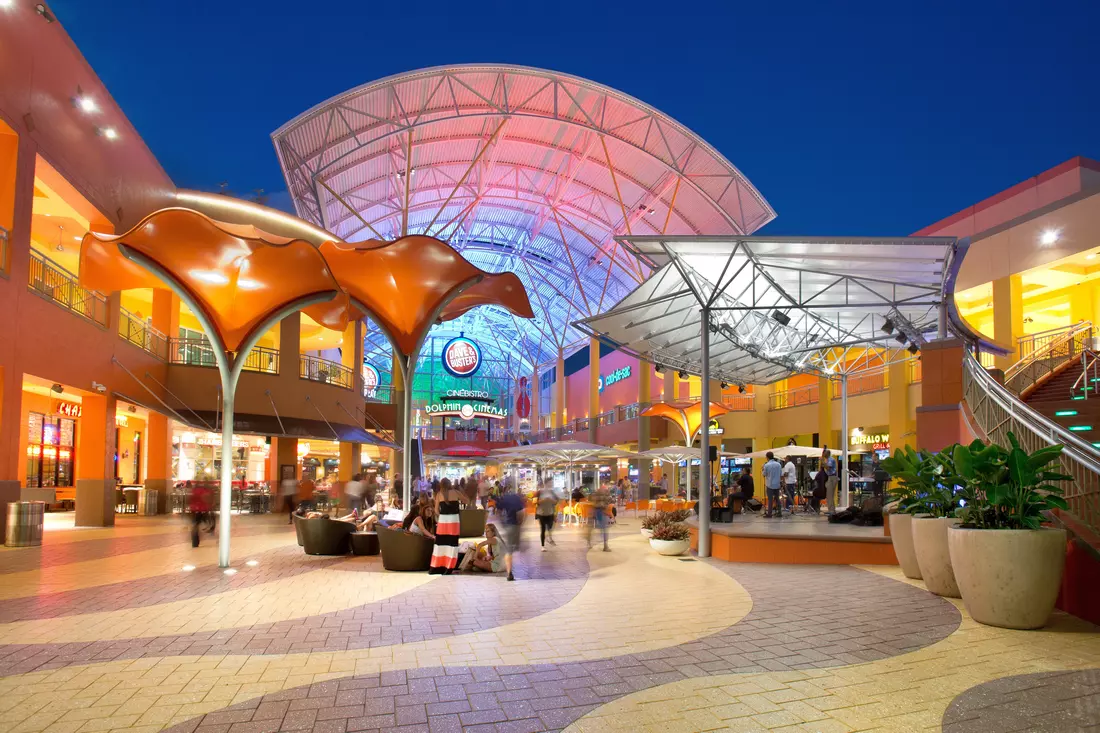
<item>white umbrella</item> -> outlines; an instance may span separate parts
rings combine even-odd
[[[730,454],[736,457],[747,458],[764,458],[769,451],[777,458],[801,456],[804,457],[819,458],[823,449],[819,447],[799,446],[794,446],[784,446],[760,450],[744,454]]]
[[[493,456],[502,459],[521,458],[540,465],[544,467],[563,463],[568,465],[571,474],[573,464],[609,458],[636,458],[638,454],[601,445],[576,441],[558,441],[498,449],[493,451]]]

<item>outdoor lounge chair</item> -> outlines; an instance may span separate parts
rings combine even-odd
[[[434,543],[426,537],[407,532],[401,529],[379,528],[377,532],[382,559],[384,569],[392,571],[426,571],[429,567]]]
[[[349,522],[339,521],[321,517],[322,518],[298,519],[298,525],[300,529],[305,553],[312,555],[347,555],[350,551],[350,536],[356,529],[355,525]]]

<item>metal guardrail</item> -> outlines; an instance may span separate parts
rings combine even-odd
[[[363,396],[366,401],[382,403],[387,404],[391,403],[393,391],[391,385],[379,385],[373,388],[369,389],[364,384],[363,392]]]
[[[146,351],[162,361],[166,361],[168,357],[168,337],[150,324],[124,308],[120,308],[119,335],[126,341]]]
[[[169,364],[217,368],[217,363],[214,351],[208,340],[204,338],[193,339],[171,338],[168,342]],[[244,371],[272,374],[279,374],[280,351],[274,349],[256,346],[249,354],[243,367]]]
[[[312,381],[330,384],[347,389],[354,389],[354,374],[351,369],[338,362],[306,354],[299,354],[299,377]]]
[[[28,284],[28,289],[75,313],[103,327],[108,326],[107,298],[103,294],[81,287],[75,275],[35,250],[31,250]]]
[[[1080,398],[1086,402],[1089,398],[1089,394],[1097,392],[1100,387],[1100,354],[1090,349],[1086,349],[1080,356],[1082,375],[1075,381],[1072,390],[1074,400],[1078,398],[1077,392],[1080,392]]]
[[[731,411],[755,411],[755,393],[747,393],[732,395],[723,395],[721,403]]]
[[[849,373],[847,390],[849,397],[857,396],[886,390],[889,386],[888,368],[886,366]],[[834,400],[841,399],[842,386],[839,381],[831,381],[831,395]]]
[[[774,392],[769,395],[769,411],[773,411],[819,403],[819,384],[815,383],[808,385],[778,392]]]
[[[1033,340],[1031,350],[1008,369],[1005,373],[1005,387],[1018,396],[1069,360],[1077,357],[1090,346],[1092,335],[1092,324],[1086,320],[1066,328],[1037,334],[1038,341]]]
[[[1010,445],[1007,432],[1013,432],[1023,448],[1030,452],[1047,445],[1061,444],[1065,446],[1060,460],[1062,472],[1074,477],[1074,482],[1066,487],[1065,497],[1073,514],[1094,530],[1100,530],[1100,451],[1065,428],[1055,423],[1021,401],[1017,396],[993,379],[970,353],[965,353],[963,365],[963,396],[978,428],[993,442],[1003,446]]]
[[[1078,329],[1083,326],[1091,326],[1089,322],[1082,321],[1078,323],[1023,336],[1017,337],[1017,352],[1022,361],[1033,353],[1045,349],[1053,342],[1059,340],[1067,333]]]

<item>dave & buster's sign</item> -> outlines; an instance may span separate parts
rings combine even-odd
[[[373,398],[376,396],[376,391],[380,383],[380,375],[377,369],[372,365],[364,363],[363,370],[364,388],[365,396]]]
[[[463,336],[459,336],[448,341],[443,349],[442,356],[443,365],[447,372],[456,377],[471,377],[477,372],[481,365],[482,355],[480,347],[472,340]]]

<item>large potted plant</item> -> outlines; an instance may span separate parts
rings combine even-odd
[[[955,514],[961,498],[965,502],[965,482],[955,475],[953,460],[953,445],[940,452],[927,456],[927,473],[931,480],[922,493],[914,497],[912,502],[916,509],[911,522],[913,550],[926,588],[936,595],[956,598],[960,595],[952,567],[948,543],[948,529],[960,523]]]
[[[1046,446],[1030,454],[1020,446],[1015,435],[1009,432],[1010,449],[977,441],[968,446],[954,446],[953,457],[957,472],[967,484],[968,504],[957,512],[962,523],[948,531],[949,553],[964,604],[971,617],[984,624],[1015,629],[1035,629],[1045,625],[1056,601],[1064,566],[1067,540],[1065,529],[1043,528],[1044,514],[1056,508],[1067,509],[1060,483],[1073,480],[1055,469],[1064,446]]]
[[[889,495],[893,510],[890,516],[890,531],[892,543],[904,576],[913,579],[921,579],[922,575],[915,553],[912,536],[912,523],[913,515],[923,510],[918,500],[921,495],[927,493],[933,484],[932,466],[927,451],[918,451],[907,445],[895,450],[894,455],[881,461],[881,468],[890,474],[896,483]]]
[[[643,537],[651,538],[656,527],[668,521],[664,512],[657,512],[643,518],[640,531]]]
[[[690,533],[687,527],[683,524],[671,522],[665,522],[657,525],[653,530],[649,545],[661,555],[670,556],[681,555],[690,548]]]

